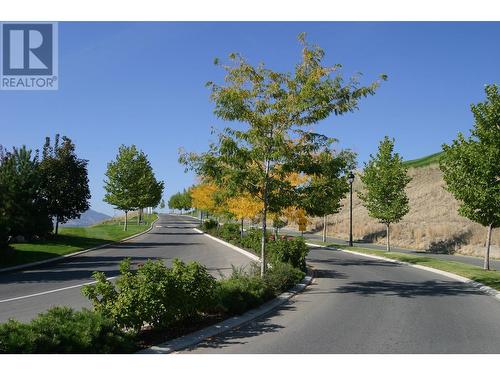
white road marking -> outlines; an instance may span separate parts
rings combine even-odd
[[[75,288],[81,287],[87,285],[95,284],[97,282],[95,281],[91,281],[93,282],[89,282],[81,284],[70,286],[52,290],[41,292],[23,296],[15,297],[3,300],[0,300],[0,303],[8,302],[29,298],[44,295],[58,292]],[[113,276],[115,277],[110,277],[106,279],[108,280],[114,279],[118,276]]]

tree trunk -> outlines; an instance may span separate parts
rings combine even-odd
[[[244,221],[244,220],[245,219],[241,218],[241,224],[240,239],[244,238],[243,237]]]
[[[264,277],[266,270],[266,234],[267,220],[268,198],[268,181],[270,169],[270,161],[265,159],[265,178],[263,196],[262,224],[261,249],[261,277]]]
[[[124,227],[124,231],[127,231],[128,227],[128,211],[125,211],[125,218]]]
[[[488,227],[487,236],[486,247],[485,251],[484,266],[484,270],[490,270],[490,259],[489,261],[490,255],[491,238],[492,230],[492,225],[491,223]]]
[[[327,215],[324,215],[323,220],[323,226],[324,224],[323,231],[323,243],[326,243],[327,235]]]
[[[56,237],[58,235],[59,219],[58,215],[56,215],[56,222],[55,229],[55,233]]]
[[[388,252],[392,251],[390,249],[390,225],[388,222],[386,225],[386,229],[387,245],[387,250]]]
[[[261,247],[261,276],[262,278],[265,274],[266,270],[266,232],[267,222],[266,224],[267,218],[267,203],[265,199],[264,203],[264,207],[262,213],[262,226]]]

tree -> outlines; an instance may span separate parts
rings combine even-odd
[[[44,236],[52,231],[52,222],[48,211],[47,202],[43,196],[38,154],[33,155],[32,151],[24,146],[20,148],[14,148],[9,153],[0,147],[0,243],[5,246],[10,237],[14,237],[19,235],[29,238],[36,236]]]
[[[160,209],[164,209],[166,207],[164,199],[161,199],[160,205]]]
[[[169,200],[168,204],[169,208],[174,209],[180,210],[181,212],[184,210],[188,210],[193,207],[192,206],[192,199],[190,193],[184,189],[183,192],[178,192],[172,195]]]
[[[256,199],[248,194],[242,194],[242,195],[235,197],[230,198],[227,204],[229,212],[234,215],[235,219],[240,220],[241,225],[240,234],[241,239],[243,236],[243,229],[244,219],[251,219],[256,217],[262,210],[262,202]]]
[[[49,213],[55,220],[55,234],[58,234],[59,223],[64,223],[71,219],[79,218],[81,213],[89,209],[89,200],[91,197],[89,186],[87,167],[88,161],[77,157],[75,153],[75,146],[69,138],[64,136],[62,138],[62,144],[60,144],[60,135],[56,134],[53,147],[50,140],[47,136],[43,149],[42,160],[40,164],[40,168],[42,180],[42,193],[47,201]]]
[[[125,212],[124,232],[127,230],[128,222],[128,211],[139,209],[144,202],[140,200],[147,188],[144,182],[144,176],[149,172],[145,170],[145,164],[144,162],[145,156],[143,152],[137,149],[135,145],[129,146],[122,145],[119,149],[116,159],[108,163],[104,188],[106,191],[104,201]]]
[[[304,207],[308,215],[323,217],[323,242],[326,242],[327,226],[327,216],[339,212],[341,207],[341,201],[349,190],[349,185],[347,179],[347,174],[356,167],[356,154],[348,150],[344,150],[339,152],[324,153],[316,156],[323,159],[318,163],[320,170],[312,175],[308,180],[305,189]]]
[[[296,200],[300,187],[294,188],[286,178],[291,172],[304,173],[314,168],[312,155],[328,148],[332,140],[325,136],[312,132],[311,127],[331,114],[339,115],[357,110],[358,101],[363,97],[374,94],[380,83],[376,81],[367,86],[360,86],[357,77],[351,78],[348,83],[344,83],[338,64],[330,67],[321,65],[325,53],[320,47],[307,44],[304,34],[300,34],[299,39],[302,45],[302,60],[297,64],[293,73],[276,72],[267,68],[262,64],[253,66],[238,54],[230,54],[230,65],[223,65],[226,75],[222,86],[211,82],[207,84],[211,89],[211,98],[215,104],[214,114],[222,120],[234,121],[248,125],[243,130],[239,124],[237,129],[227,128],[219,134],[218,142],[211,145],[208,152],[200,154],[182,154],[180,160],[200,176],[207,177],[234,196],[245,192],[262,201],[261,276],[266,272],[266,225],[268,212],[278,212]]]
[[[135,162],[138,164],[137,169],[141,171],[142,174],[139,182],[140,190],[137,205],[139,209],[138,219],[138,223],[140,223],[142,219],[142,212],[145,207],[156,207],[160,202],[164,188],[164,181],[157,181],[150,163],[145,154],[141,151],[138,156],[137,160]]]
[[[409,201],[405,189],[411,179],[407,174],[407,169],[398,153],[394,153],[394,140],[386,136],[380,143],[376,157],[370,154],[370,160],[365,165],[364,171],[361,176],[361,180],[364,186],[364,191],[358,194],[364,205],[367,209],[370,216],[377,219],[386,226],[387,251],[390,251],[390,224],[399,222],[409,211]]]
[[[489,259],[492,229],[500,226],[500,93],[497,85],[487,85],[485,88],[486,100],[476,105],[470,105],[473,113],[475,122],[470,137],[466,138],[460,132],[451,145],[443,144],[443,155],[440,159],[440,165],[446,185],[446,189],[460,202],[459,214],[486,227],[487,231],[484,264],[484,270],[490,270]]]

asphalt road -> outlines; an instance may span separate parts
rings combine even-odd
[[[282,307],[265,317],[222,335],[215,337],[181,353],[345,353],[500,353],[500,302],[467,285],[440,275],[410,267],[327,249],[312,248],[308,261],[316,269],[316,276],[312,284]]]
[[[481,267],[483,267],[484,262],[484,258],[454,254],[447,254],[433,253],[422,251],[417,251],[417,250],[391,246],[391,251],[404,253],[412,255],[430,257],[464,263]],[[378,250],[385,250],[386,246],[371,243],[361,242],[354,242],[353,247],[360,247]],[[304,238],[322,242],[322,235],[311,233],[303,233]],[[496,260],[490,259],[490,268],[493,270],[500,270],[500,260]],[[332,242],[340,244],[347,244],[348,241],[331,237],[327,237],[327,242]],[[300,233],[296,231],[287,229],[281,229],[280,232],[287,233],[295,235],[299,235]]]
[[[75,308],[90,307],[89,301],[81,295],[81,285],[92,281],[91,275],[93,271],[102,271],[109,277],[118,276],[119,261],[130,256],[134,265],[142,263],[149,259],[163,259],[167,265],[176,257],[186,261],[195,260],[205,265],[215,277],[232,272],[231,266],[247,266],[251,260],[245,256],[193,230],[198,222],[193,218],[175,215],[161,215],[152,231],[129,241],[68,258],[62,261],[27,270],[0,274],[0,322],[12,317],[18,320],[27,321],[51,307],[57,305],[71,306]]]

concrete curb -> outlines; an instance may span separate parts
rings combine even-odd
[[[226,332],[248,323],[265,315],[282,305],[292,297],[298,293],[303,291],[312,281],[313,277],[311,271],[310,274],[304,278],[301,282],[288,291],[281,294],[275,298],[254,309],[248,311],[242,315],[229,318],[221,322],[192,333],[140,351],[135,354],[169,354],[195,345],[209,338]]]
[[[213,240],[218,242],[242,254],[255,261],[260,262],[260,258],[254,254],[241,248],[223,240],[208,234],[204,232],[197,228],[192,228],[193,230],[210,238]]]
[[[500,301],[500,292],[490,287],[483,284],[459,275],[449,272],[425,266],[412,264],[407,262],[396,260],[375,255],[362,253],[350,250],[347,250],[338,248],[319,245],[310,243],[305,243],[309,246],[326,248],[333,249],[344,252],[365,257],[389,262],[404,265],[423,270],[444,276],[456,280],[480,290],[484,293]]]
[[[0,268],[0,273],[16,271],[25,269],[40,265],[56,262],[64,259],[86,253],[92,251],[97,250],[116,244],[128,241],[142,235],[147,233],[152,230],[154,225],[159,218],[158,216],[151,224],[149,228],[144,231],[123,239],[118,241],[111,242],[91,248],[68,254],[43,260],[15,266],[3,268]]]

